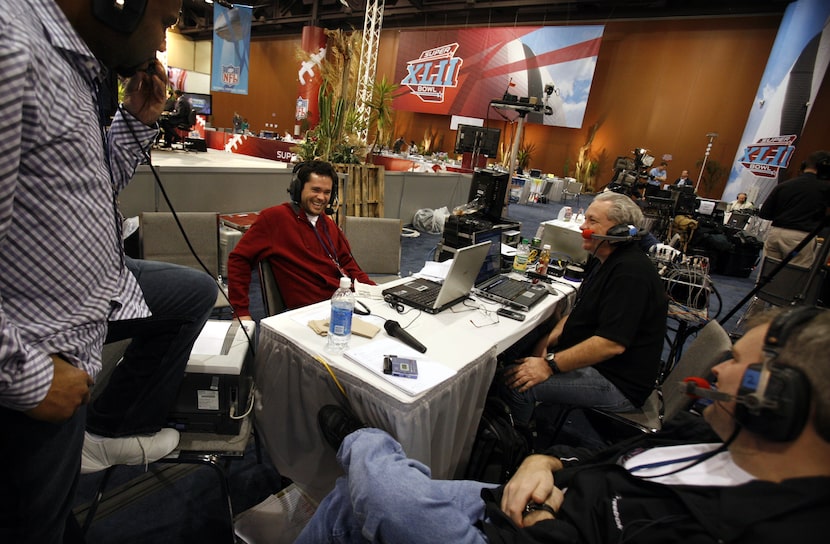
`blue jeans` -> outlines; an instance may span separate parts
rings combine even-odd
[[[121,362],[113,372],[103,391],[89,407],[86,427],[88,431],[104,436],[115,437],[158,432],[166,423],[168,414],[176,399],[192,347],[215,305],[218,289],[216,281],[207,273],[174,264],[125,258],[127,267],[137,278],[152,316],[145,318],[109,322],[106,343],[132,338]]]
[[[511,408],[514,420],[523,425],[528,425],[532,418],[537,402],[598,408],[616,412],[630,411],[635,409],[632,403],[608,380],[592,367],[585,367],[553,376],[522,393],[501,383],[499,391]]]
[[[484,535],[473,525],[484,518],[484,502],[480,495],[482,489],[496,486],[492,484],[461,480],[455,481],[431,480],[429,468],[417,461],[406,458],[399,443],[383,431],[376,429],[363,429],[347,436],[340,448],[337,458],[347,475],[337,480],[335,488],[321,503],[312,519],[297,539],[294,544],[352,543],[381,542],[399,544],[449,542],[456,544],[482,544],[486,542]]]

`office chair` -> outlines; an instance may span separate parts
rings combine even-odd
[[[186,140],[196,123],[196,118],[197,112],[192,108],[186,121],[183,121],[176,125],[171,140],[171,144],[177,143],[181,143],[183,150],[188,151],[189,149]]]
[[[258,269],[262,298],[266,316],[272,316],[284,311],[286,307],[276,280],[269,262],[267,260],[259,261]]]
[[[568,406],[558,418],[551,432],[551,443],[555,443],[557,437],[572,411],[576,409],[585,410],[631,431],[645,433],[657,432],[668,421],[678,413],[689,408],[695,402],[685,394],[680,384],[684,378],[691,376],[706,377],[714,366],[731,356],[732,343],[730,337],[717,321],[711,321],[700,330],[697,337],[690,345],[674,368],[665,376],[659,376],[654,389],[641,409],[631,412],[612,412],[600,409],[577,406]]]

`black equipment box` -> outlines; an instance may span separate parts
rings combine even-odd
[[[479,214],[461,215],[450,215],[446,220],[442,238],[436,260],[443,261],[454,257],[454,250],[486,241],[491,241],[491,245],[476,281],[477,284],[484,278],[494,275],[502,269],[501,251],[502,235],[511,230],[521,231],[521,223],[505,218],[495,222]]]
[[[244,322],[247,334],[238,321],[218,321],[210,320],[206,324],[191,354],[176,402],[168,417],[168,425],[182,432],[209,433],[235,435],[239,433],[242,421],[241,416],[246,413],[250,405],[252,390],[252,379],[250,375],[251,353],[248,343],[249,337],[252,342],[256,327],[254,321]],[[211,338],[222,330],[226,330],[223,338]],[[215,348],[206,349],[202,346],[216,344]],[[210,351],[210,353],[197,353],[197,351]]]
[[[207,152],[206,140],[201,138],[193,138],[187,137],[183,145],[186,149],[199,152]]]

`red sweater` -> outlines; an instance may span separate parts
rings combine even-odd
[[[350,246],[343,233],[333,220],[324,214],[318,217],[316,231],[309,221],[305,211],[288,202],[262,211],[256,221],[244,235],[229,256],[228,265],[228,287],[230,300],[238,316],[249,316],[249,291],[252,269],[265,258],[269,261],[287,308],[295,308],[329,299],[339,286],[340,270],[353,280],[357,279],[363,283],[374,284],[360,268],[351,254]]]

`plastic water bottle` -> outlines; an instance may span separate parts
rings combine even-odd
[[[536,268],[536,272],[544,277],[547,273],[547,271],[551,257],[551,251],[550,244],[544,244],[541,251]],[[538,280],[534,280],[535,284]]]
[[[351,329],[354,306],[354,295],[351,289],[351,279],[345,276],[340,278],[340,285],[331,298],[331,311],[327,345],[327,352],[338,354],[343,352],[348,346],[351,336]]]
[[[517,249],[517,252],[514,258],[513,267],[513,271],[522,274],[526,273],[530,250],[530,244],[528,240],[523,238]]]

